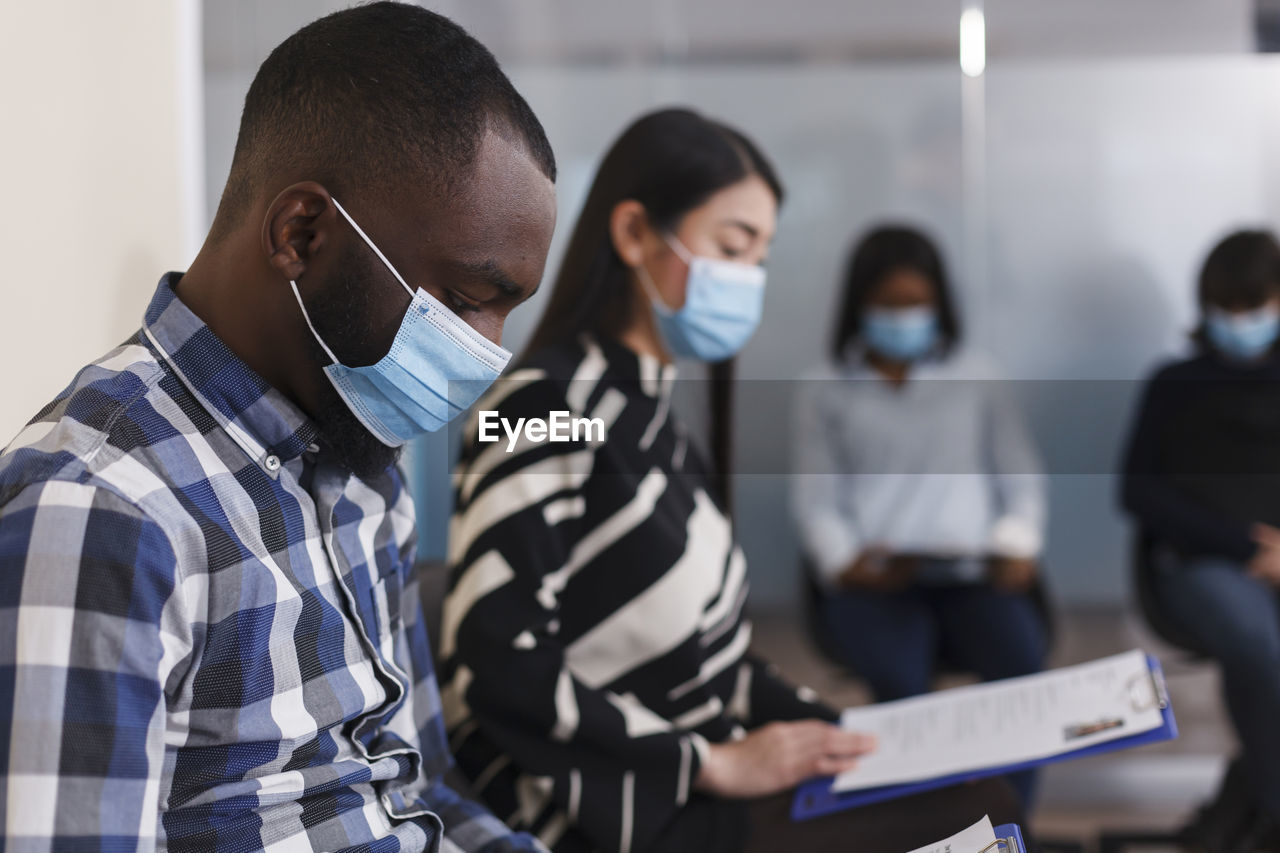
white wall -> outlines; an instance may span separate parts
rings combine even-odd
[[[4,108],[4,131],[0,136],[5,192],[0,199],[0,255],[5,261],[0,287],[0,362],[5,368],[4,392],[0,397],[0,446],[4,445],[34,413],[68,383],[79,367],[111,348],[138,327],[149,296],[163,271],[186,268],[203,234],[203,116],[200,79],[199,0],[130,0],[107,3],[78,0],[71,2],[10,2],[0,17],[0,102]]]

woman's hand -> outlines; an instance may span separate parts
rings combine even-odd
[[[739,741],[710,745],[695,784],[700,791],[724,798],[748,798],[766,796],[788,790],[811,777],[839,774],[856,766],[857,758],[875,749],[875,738],[870,735],[846,731],[835,725],[818,720],[772,723],[755,730]]]
[[[988,577],[993,586],[1005,592],[1024,593],[1030,590],[1035,580],[1038,570],[1037,560],[1030,558],[992,557],[988,562]]]
[[[908,555],[894,555],[885,549],[873,547],[863,551],[840,575],[838,581],[839,585],[846,588],[875,590],[886,592],[900,591],[909,585],[915,572],[915,559]]]

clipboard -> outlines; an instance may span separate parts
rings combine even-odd
[[[1005,824],[995,827],[996,841],[979,853],[1027,853],[1027,849],[1019,826],[1015,824]]]
[[[845,792],[832,792],[833,777],[822,777],[808,781],[799,786],[792,804],[791,817],[793,821],[802,821],[851,808],[872,804],[993,776],[998,776],[1062,761],[1109,753],[1138,746],[1172,740],[1178,736],[1178,730],[1161,665],[1155,657],[1147,654],[1147,662],[1161,709],[1162,723],[1158,728],[1102,743],[1056,754],[1048,757],[1014,764],[983,768],[920,781]]]

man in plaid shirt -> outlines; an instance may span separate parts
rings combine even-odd
[[[537,288],[554,224],[554,161],[541,126],[486,50],[450,21],[414,6],[377,3],[327,16],[290,37],[264,62],[248,94],[230,178],[208,240],[187,273],[162,277],[138,335],[83,370],[0,454],[0,698],[4,847],[8,851],[97,850],[534,850],[539,845],[451,791],[441,778],[451,764],[416,587],[409,576],[415,548],[413,507],[395,463],[402,441],[440,424],[467,403],[441,384],[458,364],[488,378],[505,363],[498,341],[506,313]]]

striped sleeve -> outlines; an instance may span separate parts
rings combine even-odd
[[[630,695],[619,695],[597,684],[587,684],[569,670],[558,618],[559,597],[573,573],[596,547],[591,536],[565,533],[584,509],[583,486],[598,463],[593,445],[580,441],[518,449],[496,465],[485,461],[495,448],[473,444],[465,450],[449,553],[455,571],[443,618],[441,644],[447,716],[453,721],[470,719],[526,776],[550,780],[550,807],[558,810],[600,850],[632,851],[646,848],[687,801],[699,767],[700,736],[682,731]],[[571,409],[546,381],[517,392],[501,404],[503,417],[545,417],[550,409]]]

